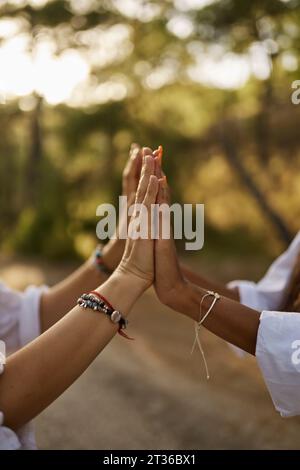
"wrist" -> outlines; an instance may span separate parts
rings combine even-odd
[[[172,288],[164,292],[160,292],[160,293],[159,297],[162,302],[163,303],[169,307],[175,310],[178,310],[178,305],[182,303],[182,299],[186,297],[189,288],[188,283],[188,281],[182,278],[183,279],[178,279],[178,281],[174,284]]]
[[[135,291],[142,293],[148,289],[152,285],[153,279],[137,272],[134,270],[132,270],[121,262],[115,270],[113,274],[116,280],[117,278],[122,284],[127,285],[131,288],[134,288]]]
[[[125,318],[129,313],[134,304],[147,288],[140,278],[130,273],[123,271],[118,268],[105,283],[95,290],[107,298],[112,305],[114,309],[119,310]]]
[[[198,321],[199,317],[199,307],[201,299],[205,292],[200,288],[189,281],[185,279],[181,279],[176,285],[169,293],[168,298],[167,305],[174,310],[187,316],[196,321]]]

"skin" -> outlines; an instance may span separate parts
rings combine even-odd
[[[185,279],[189,281],[193,284],[203,288],[207,290],[216,291],[222,295],[231,299],[239,302],[240,298],[238,288],[232,289],[221,283],[209,279],[201,274],[197,272],[193,271],[182,263],[180,263],[180,268],[181,272]],[[159,178],[163,178],[166,176],[162,170],[162,148],[160,145],[159,148],[153,152],[153,155],[156,160],[156,176]],[[152,153],[151,147],[146,147],[147,152]],[[139,144],[133,144],[135,148],[140,149]],[[168,201],[170,204],[169,197],[168,197]],[[169,194],[169,188],[168,191]]]
[[[159,236],[155,243],[155,290],[160,301],[174,310],[184,314],[195,321],[200,321],[200,304],[208,289],[216,291],[222,295],[215,305],[212,312],[203,323],[208,330],[227,341],[254,355],[255,354],[257,335],[259,324],[260,312],[249,308],[232,299],[235,295],[231,293],[230,298],[226,297],[228,289],[221,289],[216,285],[202,280],[200,276],[196,278],[197,284],[190,281],[188,277],[194,281],[195,277],[193,273],[189,276],[187,270],[182,269],[179,262],[173,237],[164,240],[159,232]],[[156,168],[156,172],[159,182],[159,187],[157,199],[158,204],[169,204],[169,189],[165,178],[160,168]],[[203,301],[203,313],[208,310],[213,299],[209,297]],[[198,282],[203,282],[203,287],[198,286]],[[159,221],[162,221],[162,213]]]
[[[104,279],[97,273],[102,279],[93,279],[90,266],[86,266],[45,295],[42,300],[42,322],[44,333],[32,342],[8,358],[4,373],[0,378],[0,408],[4,413],[6,425],[16,430],[37,415],[66,390],[81,374],[116,334],[117,328],[105,315],[76,306],[62,318],[64,312],[84,290],[88,291],[94,288],[94,282],[102,283]],[[158,240],[144,239],[133,240],[128,237],[122,259],[110,278],[97,288],[98,292],[107,298],[114,308],[121,311],[123,316],[127,316],[135,302],[154,281],[157,295],[163,303],[199,322],[199,305],[206,291],[188,280],[186,272],[180,267],[173,239],[163,240],[160,233]],[[215,305],[213,313],[204,321],[204,326],[217,335],[254,355],[260,313],[246,307],[223,296]],[[136,197],[136,203],[142,203],[150,210],[151,203],[169,203],[169,192],[166,180],[161,170],[159,155],[148,148],[143,148],[143,165]],[[134,158],[131,163],[135,169],[133,173],[136,185],[139,169]],[[132,185],[125,183],[124,191],[130,194],[134,194],[134,181]],[[117,239],[115,242],[120,254],[124,242]],[[111,268],[117,265],[117,255],[111,258]],[[203,307],[208,310],[211,299],[204,303]],[[138,214],[133,214],[132,221],[136,218]]]
[[[208,290],[216,292],[228,298],[239,302],[240,298],[238,288],[231,289],[221,283],[216,282],[209,279],[196,272],[192,271],[181,263],[180,265],[183,276],[189,281],[193,284]]]
[[[76,380],[116,334],[118,328],[103,314],[76,306],[60,320],[32,342],[8,358],[4,373],[0,378],[0,408],[3,412],[5,417],[5,425],[16,430],[33,418],[43,410],[59,396]],[[154,275],[154,242],[150,239],[144,239],[133,240],[129,237],[126,242],[123,258],[114,273],[96,290],[107,298],[114,308],[122,312],[123,316],[127,316],[135,302],[144,291],[152,284]],[[158,181],[154,173],[154,158],[144,151],[144,162],[136,198],[137,203],[144,203],[148,209],[156,200],[158,188]],[[136,219],[134,214],[132,220]]]
[[[77,270],[61,282],[51,288],[41,296],[40,314],[41,326],[41,331],[44,332],[62,318],[65,314],[71,310],[76,302],[78,297],[84,292],[91,291],[107,280],[108,276],[96,269],[93,263],[93,259],[90,259]],[[132,144],[128,160],[123,173],[122,186],[122,195],[127,196],[129,204],[134,201],[141,171],[142,159],[142,149],[136,144]],[[103,250],[103,260],[106,267],[113,272],[118,265],[124,252],[125,244],[125,240],[119,239],[117,235],[116,238],[109,241],[105,246]],[[125,223],[124,220],[120,220],[119,224]]]

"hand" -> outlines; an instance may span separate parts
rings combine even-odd
[[[158,238],[155,242],[155,283],[154,285],[157,295],[161,302],[170,306],[178,303],[178,299],[185,286],[185,282],[180,268],[175,245],[172,233],[172,227],[170,227],[170,236],[167,240],[162,238],[162,224],[170,224],[170,219],[167,213],[160,212],[159,223],[159,233]],[[166,178],[161,169],[160,164],[156,168],[156,175],[159,181],[159,186],[156,203],[160,205],[163,204],[170,205],[170,193]],[[158,151],[154,151],[154,156],[158,156]]]
[[[142,281],[145,290],[153,283],[154,275],[154,242],[151,237],[151,204],[155,204],[158,190],[158,180],[155,174],[155,169],[157,160],[152,153],[151,149],[143,148],[143,165],[135,202],[137,204],[142,204],[142,213],[136,205],[132,218],[130,221],[130,228],[140,226],[140,233],[145,228],[142,224],[147,224],[146,238],[139,237],[135,239],[134,233],[129,229],[128,237],[126,243],[124,254],[116,272],[135,276],[137,280]]]
[[[132,142],[129,154],[129,158],[124,169],[122,179],[122,195],[127,196],[128,199],[135,197],[140,177],[142,165],[142,150],[139,144]]]
[[[138,144],[134,143],[130,147],[129,158],[123,171],[122,184],[122,195],[127,197],[129,207],[134,202],[140,176],[142,164],[142,149]],[[120,218],[115,234],[103,249],[103,260],[106,267],[112,271],[117,267],[120,262],[124,252],[126,240],[119,238],[118,234],[122,232],[124,227],[128,222],[127,214],[123,214]]]

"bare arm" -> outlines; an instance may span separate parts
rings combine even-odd
[[[251,354],[255,355],[257,335],[260,320],[260,312],[251,309],[237,302],[222,296],[216,303],[212,311],[203,324],[207,329],[219,337]],[[176,287],[173,292],[168,295],[164,302],[170,307],[196,321],[200,321],[200,303],[203,297],[207,292],[206,290],[188,282],[180,282]],[[203,303],[203,312],[208,311],[212,301],[212,297],[207,297]]]
[[[97,270],[89,260],[77,270],[61,282],[51,288],[42,295],[40,308],[41,330],[44,332],[58,321],[68,312],[74,307],[79,296],[84,292],[90,291],[102,284],[109,277]]]
[[[162,223],[169,223],[163,212],[160,216],[160,235],[155,243],[155,289],[158,296],[162,302],[175,310],[188,316],[197,322],[200,321],[200,304],[203,297],[208,291],[205,289],[216,291],[223,296],[216,303],[211,313],[204,322],[203,325],[212,332],[227,341],[252,354],[255,354],[257,333],[258,332],[260,313],[224,296],[224,289],[214,284],[208,283],[203,279],[204,287],[200,287],[184,279],[184,274],[181,270],[178,259],[173,238],[167,239],[162,238]],[[157,204],[169,204],[169,193],[167,184],[165,178],[160,178],[160,173],[158,169],[159,187],[157,199]],[[213,298],[209,297],[204,300],[203,305],[203,313],[207,312]],[[197,282],[201,283],[201,278],[197,277]]]
[[[40,308],[41,328],[43,332],[52,326],[74,307],[77,299],[83,292],[92,290],[107,280],[108,276],[96,269],[91,260],[89,260],[73,273],[64,280],[50,289],[42,295]],[[136,144],[132,144],[130,151],[130,155],[123,173],[123,187],[122,194],[127,196],[129,201],[134,199],[140,175],[142,155],[140,147]],[[125,246],[125,240],[117,237],[110,240],[103,250],[103,260],[106,267],[112,271],[117,267],[121,260]],[[120,220],[119,224],[125,223],[125,220]],[[118,228],[115,234],[118,235]]]
[[[82,373],[116,333],[117,328],[108,317],[101,313],[76,306],[62,319],[35,340],[8,358],[4,373],[0,378],[0,409],[4,412],[5,424],[13,429],[17,429],[39,413],[52,402],[78,378]],[[150,238],[135,240],[128,238],[121,263],[114,273],[98,290],[119,311],[126,317],[137,298],[153,283],[154,269],[154,244]],[[153,174],[154,170],[153,157],[146,157],[137,194],[137,202],[144,204],[150,213],[151,204],[155,203],[158,186],[157,179]]]
[[[217,291],[222,295],[228,298],[239,302],[240,300],[239,292],[238,288],[231,289],[221,283],[216,282],[212,281],[201,275],[191,270],[187,267],[182,264],[181,263],[180,267],[184,277],[189,281],[195,285],[203,288],[207,290]]]
[[[83,372],[88,366],[103,349],[116,333],[117,327],[103,314],[76,306],[61,320],[51,328],[25,347],[8,358],[4,373],[0,379],[0,409],[4,412],[5,424],[13,429],[17,429],[36,416],[67,389]],[[143,285],[132,276],[115,274],[97,291],[108,297],[113,306],[127,316],[132,305],[143,291]]]
[[[240,301],[240,297],[238,288],[230,289],[225,285],[219,282],[209,280],[205,275],[205,277],[187,267],[184,264],[180,263],[180,270],[184,278],[189,281],[196,286],[198,286],[208,290],[214,291],[218,291],[222,295],[226,297],[236,301]],[[166,183],[166,187],[161,191],[160,197],[161,201],[157,202],[164,203],[162,202],[169,203],[170,197],[169,193],[169,189]],[[161,157],[160,159],[160,165],[157,166],[156,170],[156,174],[158,178],[164,179],[165,177],[161,167]],[[159,155],[159,151],[155,149],[154,155]],[[164,200],[162,198],[163,196]]]

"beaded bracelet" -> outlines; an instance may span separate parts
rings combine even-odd
[[[98,245],[94,253],[94,264],[95,266],[100,272],[110,276],[112,273],[112,272],[105,264],[103,258],[103,250],[102,252],[103,247],[100,245]]]
[[[119,324],[118,333],[122,336],[128,339],[133,339],[126,335],[123,330],[128,326],[128,320],[124,318],[120,312],[114,309],[110,303],[106,300],[104,296],[95,291],[89,292],[91,293],[81,295],[77,302],[78,305],[83,308],[87,308],[104,313],[105,315],[109,316],[110,320],[115,324]]]

